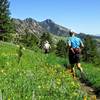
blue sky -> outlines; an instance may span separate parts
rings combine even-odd
[[[28,18],[30,17],[38,21],[42,21],[46,19],[51,19],[56,23],[60,25],[65,26],[67,28],[72,29],[79,33],[82,32],[88,34],[95,34],[100,35],[100,0],[9,0],[10,2],[10,7],[11,17],[22,19]]]

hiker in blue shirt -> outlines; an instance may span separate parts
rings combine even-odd
[[[75,34],[77,33],[73,32],[70,31],[69,33],[70,37],[68,39],[67,45],[69,49],[69,62],[71,67],[71,71],[73,75],[74,78],[75,76],[75,72],[74,67],[76,63],[77,68],[79,69],[82,74],[83,72],[83,70],[80,63],[80,56],[81,48],[85,47],[84,46],[83,43],[80,38],[76,37]]]

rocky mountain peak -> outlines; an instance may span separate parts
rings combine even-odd
[[[51,19],[47,19],[42,22],[44,22],[48,24],[53,23],[54,23]]]
[[[17,19],[14,18],[13,21],[15,24],[16,32],[20,33],[21,34],[25,33],[26,28],[27,29],[29,33],[34,33],[35,35],[35,33],[39,35],[41,35],[41,33],[46,32],[47,32],[57,35],[64,36],[68,35],[69,31],[70,30],[66,28],[57,24],[53,21],[51,19],[47,19],[41,22],[39,22],[31,18],[27,18],[23,20]]]

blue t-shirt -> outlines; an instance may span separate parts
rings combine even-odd
[[[68,41],[68,45],[72,47],[73,48],[80,48],[80,46],[83,46],[83,43],[80,38],[79,38],[75,36],[71,36],[73,37],[69,37]]]

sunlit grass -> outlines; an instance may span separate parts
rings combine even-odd
[[[18,55],[19,46],[18,46],[11,44],[6,43],[2,43],[0,47],[0,89],[2,93],[3,97],[3,100],[33,100],[31,99],[38,100],[48,100],[46,99],[53,100],[62,100],[83,100],[83,96],[87,94],[82,91],[81,90],[79,83],[77,81],[73,80],[72,76],[68,74],[62,64],[66,62],[66,59],[62,59],[57,57],[53,54],[52,53],[44,55],[42,51],[38,50],[33,51],[26,49],[21,48],[22,55],[19,62],[18,63],[18,59],[19,53]]]

